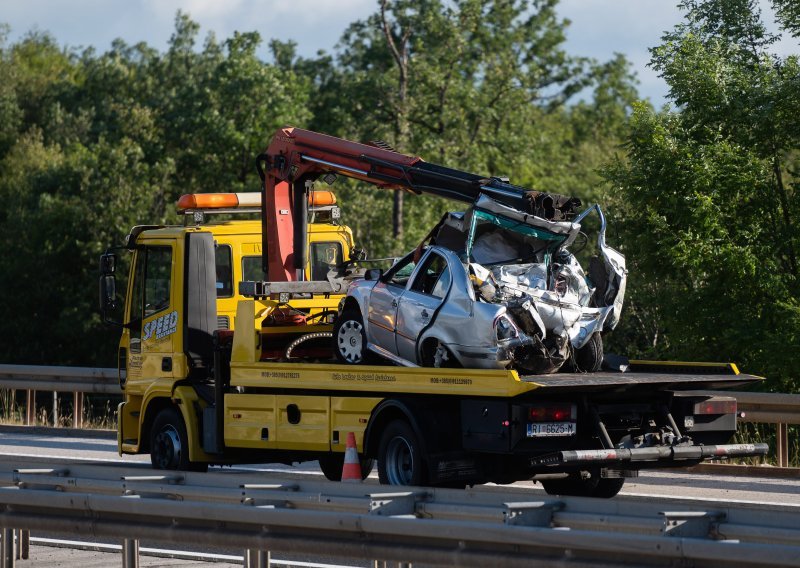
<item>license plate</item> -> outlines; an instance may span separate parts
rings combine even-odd
[[[576,422],[558,422],[556,423],[529,423],[527,426],[527,436],[530,437],[567,436],[575,435],[576,427]]]

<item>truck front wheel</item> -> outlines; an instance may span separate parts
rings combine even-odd
[[[405,420],[396,420],[391,422],[382,434],[378,450],[378,469],[380,484],[403,485],[424,485],[425,477],[424,468],[425,466],[419,441],[411,426]]]
[[[194,463],[189,460],[189,449],[188,438],[184,422],[178,411],[174,408],[164,408],[155,418],[151,432],[150,449],[151,463],[154,469],[192,471],[206,471],[208,466],[204,463]]]

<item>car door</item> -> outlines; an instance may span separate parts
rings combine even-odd
[[[404,294],[414,272],[416,265],[413,254],[409,254],[394,265],[376,284],[371,291],[368,306],[368,314],[367,337],[369,342],[377,345],[397,355],[395,336],[397,320],[397,311],[400,297]]]
[[[451,279],[451,274],[446,258],[435,250],[430,250],[413,277],[409,287],[398,301],[396,332],[397,353],[400,357],[416,363],[421,363],[417,358],[417,342],[420,335],[431,323],[435,319],[435,315],[442,304],[449,288]]]

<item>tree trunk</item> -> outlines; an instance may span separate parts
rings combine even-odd
[[[395,112],[395,147],[400,151],[406,151],[409,139],[408,96],[409,47],[410,29],[400,30],[402,36],[399,41],[399,47],[391,32],[387,16],[388,0],[381,0],[381,22],[385,38],[399,71],[396,114]],[[400,191],[394,193],[392,219],[392,228],[393,238],[398,244],[403,240],[403,208],[404,194]]]
[[[792,226],[790,208],[786,190],[783,181],[781,166],[779,157],[776,153],[773,158],[773,172],[776,182],[776,187],[780,202],[784,225],[784,238],[790,271],[796,278],[798,275],[798,271],[794,242],[795,234]]]

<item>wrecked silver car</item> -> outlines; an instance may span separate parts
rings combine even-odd
[[[603,352],[601,333],[613,329],[619,321],[627,275],[624,256],[605,244],[605,217],[597,204],[570,220],[550,220],[525,213],[482,195],[467,212],[448,213],[434,230],[429,244],[416,249],[395,263],[388,271],[369,270],[365,279],[352,282],[341,305],[333,335],[336,356],[341,362],[355,364],[369,361],[375,355],[405,366],[457,367],[498,369],[513,368],[525,373],[552,373],[564,367],[575,371],[596,371],[601,367]],[[581,232],[581,222],[593,212],[600,218],[595,256],[588,261],[588,275],[570,249]]]

